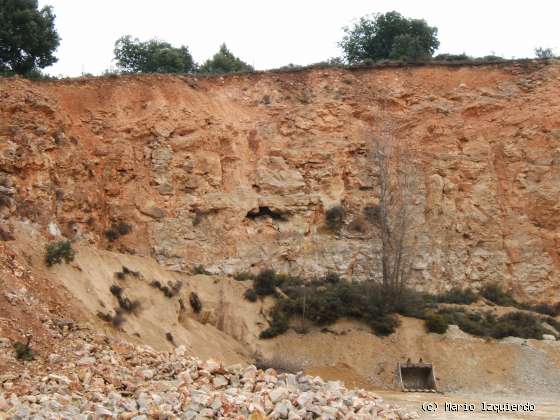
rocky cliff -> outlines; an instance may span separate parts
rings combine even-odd
[[[498,65],[453,67],[439,66],[365,69],[317,69],[298,72],[264,73],[208,78],[164,76],[145,76],[36,82],[0,78],[0,217],[28,220],[50,233],[126,252],[152,256],[170,269],[190,271],[197,263],[212,272],[228,274],[271,266],[283,272],[308,274],[333,270],[350,277],[363,278],[370,267],[378,264],[379,242],[377,229],[365,220],[362,209],[377,202],[377,176],[370,155],[371,132],[389,120],[395,137],[405,142],[413,158],[415,189],[413,281],[421,288],[435,290],[497,281],[512,289],[519,298],[532,301],[558,301],[560,284],[560,63],[524,62]],[[324,228],[326,209],[341,204],[346,210],[345,226],[336,234]],[[130,233],[120,236],[116,224],[130,225]]]

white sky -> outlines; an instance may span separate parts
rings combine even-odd
[[[60,60],[46,71],[54,75],[76,76],[84,72],[98,74],[114,65],[113,48],[116,39],[127,34],[145,40],[156,37],[169,42],[175,46],[187,45],[196,62],[200,63],[214,54],[222,42],[226,42],[231,51],[257,69],[275,68],[290,63],[305,65],[342,55],[337,43],[343,36],[342,27],[365,14],[395,10],[407,17],[422,18],[439,29],[440,52],[461,53],[477,56],[495,54],[507,57],[532,57],[534,48],[540,46],[553,48],[556,53],[560,53],[560,26],[558,22],[560,3],[556,0],[392,0],[278,0],[274,1],[260,0],[95,0],[39,0],[40,6],[51,4],[57,17],[55,23],[62,40],[56,55]]]

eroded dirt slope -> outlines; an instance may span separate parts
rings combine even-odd
[[[8,262],[1,273],[8,279],[1,285],[0,320],[4,322],[0,336],[22,341],[25,334],[32,334],[34,347],[39,346],[46,358],[51,340],[60,338],[63,331],[59,326],[88,325],[98,331],[136,343],[147,344],[158,350],[169,350],[181,345],[185,346],[187,354],[207,359],[214,358],[229,363],[252,360],[258,335],[265,321],[259,313],[263,303],[248,303],[243,298],[243,293],[250,284],[237,282],[229,278],[202,275],[194,276],[171,272],[161,268],[154,259],[100,250],[86,246],[75,246],[76,256],[72,263],[46,267],[44,260],[46,242],[34,226],[17,223],[14,233],[15,240],[7,242],[5,248]],[[114,315],[123,308],[111,287],[118,287],[122,298],[138,303],[138,308],[131,312],[123,311],[123,322],[116,325],[99,317],[99,313]],[[189,301],[194,293],[202,304],[197,313]],[[176,288],[169,296],[151,284],[156,281],[169,292]],[[10,282],[11,273],[15,278]]]
[[[186,354],[204,359],[213,358],[227,364],[252,362],[260,358],[265,364],[297,371],[302,370],[327,378],[343,380],[349,388],[398,389],[395,370],[398,361],[423,359],[434,364],[440,390],[445,392],[514,395],[544,395],[557,398],[560,385],[560,341],[511,339],[497,340],[472,337],[453,327],[444,335],[426,333],[423,320],[403,318],[396,333],[384,338],[375,336],[365,324],[344,319],[326,329],[311,326],[305,335],[292,331],[270,340],[259,340],[259,333],[268,326],[263,313],[267,313],[272,303],[271,298],[253,303],[244,300],[243,293],[252,283],[222,276],[190,275],[165,270],[150,257],[134,256],[78,245],[74,262],[47,267],[44,262],[45,238],[41,235],[39,226],[15,223],[13,240],[2,243],[0,303],[0,371],[18,374],[51,363],[53,348],[63,347],[68,334],[86,329],[116,340],[123,339],[135,345],[149,345],[155,349],[172,352],[179,347]],[[122,296],[141,304],[137,312],[124,314],[124,322],[116,326],[97,317],[98,312],[114,314],[120,303],[110,289],[116,285],[122,288]],[[11,346],[29,333],[33,335],[32,346],[37,353],[38,363],[16,362]],[[174,296],[168,297],[150,285],[155,280],[170,287],[180,281],[181,288]],[[191,293],[195,293],[203,306],[197,314],[190,304]],[[131,273],[120,278],[115,274],[126,270]],[[292,320],[295,328],[299,323],[297,317]],[[503,309],[487,307],[484,311]]]

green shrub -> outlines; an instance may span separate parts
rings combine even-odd
[[[307,320],[322,327],[331,324],[344,317],[360,320],[367,323],[372,329],[375,334],[382,335],[392,334],[399,325],[399,321],[395,314],[399,313],[410,316],[423,317],[426,305],[422,294],[405,288],[398,291],[388,291],[380,285],[373,283],[354,283],[343,281],[335,275],[328,275],[322,278],[314,279],[306,282],[297,277],[282,276],[282,281],[277,281],[277,285],[288,298],[278,299],[273,310],[276,316],[288,321],[292,318],[298,318]],[[283,329],[284,323],[280,323],[282,328],[270,328],[263,335],[272,336]],[[269,274],[266,279],[272,279]],[[275,276],[276,281],[281,276]]]
[[[189,299],[189,301],[194,313],[200,313],[202,309],[202,302],[201,302],[199,297],[198,296],[195,292],[191,292]]]
[[[554,318],[549,316],[545,316],[542,320],[554,328],[559,335],[560,333],[560,321],[558,321]]]
[[[560,302],[553,304],[547,304],[543,303],[535,305],[530,307],[530,310],[551,317],[555,317],[560,315]]]
[[[123,291],[123,288],[117,285],[112,285],[110,288],[110,290],[111,294],[117,297],[117,296],[121,296]]]
[[[25,344],[19,341],[14,343],[13,346],[17,360],[26,361],[31,361],[35,359],[35,353],[32,349],[30,345],[31,337],[28,337]]]
[[[110,290],[111,294],[116,297],[119,304],[119,308],[125,313],[131,313],[136,314],[139,312],[141,305],[138,300],[132,300],[127,297],[123,295],[123,288],[117,285],[111,285]]]
[[[100,311],[98,311],[97,314],[98,318],[99,318],[104,321],[109,322],[111,322],[113,317],[111,314]]]
[[[104,233],[107,239],[112,242],[116,241],[120,236],[118,235],[117,231],[112,229],[113,228],[110,228],[106,230],[105,229]]]
[[[125,321],[124,313],[123,312],[120,308],[116,308],[115,311],[115,315],[112,317],[111,322],[114,327],[120,327]]]
[[[537,58],[542,59],[549,59],[554,58],[554,53],[552,49],[550,48],[538,47],[534,49],[535,55]]]
[[[329,271],[328,271],[324,278],[325,282],[331,284],[336,284],[340,282],[341,280],[341,278],[339,274],[335,272]]]
[[[275,270],[270,269],[264,269],[257,275],[254,281],[254,289],[257,295],[262,296],[266,296],[275,294],[275,289],[278,283],[278,281]]]
[[[328,325],[336,322],[344,311],[343,307],[344,303],[337,294],[334,289],[330,288],[323,292],[309,293],[305,298],[305,314],[307,319],[318,325]],[[304,307],[303,296],[300,296],[293,306],[285,305],[284,311],[288,312],[292,315],[302,316]]]
[[[203,265],[202,264],[198,264],[200,265],[196,265],[193,269],[193,273],[195,274],[204,275],[211,275],[211,273],[207,271]]]
[[[350,26],[344,28],[345,35],[339,45],[343,49],[344,58],[351,64],[363,63],[370,60],[397,59],[410,60],[429,59],[438,47],[437,28],[429,26],[424,20],[407,18],[395,11],[390,11],[384,14],[365,15]]]
[[[173,295],[174,296],[178,295],[183,285],[182,281],[178,280],[176,281],[170,285],[171,291]]]
[[[325,215],[325,219],[326,225],[330,230],[335,231],[339,230],[342,226],[344,221],[345,215],[345,209],[341,206],[334,206],[326,211]]]
[[[456,54],[442,53],[442,54],[435,55],[434,60],[439,61],[469,61],[473,58],[469,56],[464,53],[460,54]]]
[[[372,205],[364,207],[363,212],[365,219],[370,223],[375,225],[379,223],[380,217],[380,210],[379,206],[375,205]]]
[[[134,277],[139,278],[140,276],[140,272],[134,271],[125,266],[122,266],[122,272],[126,277],[126,275],[130,275]]]
[[[74,260],[75,254],[70,242],[65,240],[58,241],[49,243],[46,247],[46,252],[45,261],[48,267],[56,264],[60,263],[64,260],[67,264],[68,263]]]
[[[120,327],[125,321],[123,310],[120,308],[115,308],[115,315],[111,315],[110,313],[105,313],[101,311],[97,311],[97,316],[104,321],[111,323],[114,327]]]
[[[459,320],[458,325],[463,331],[472,335],[480,336],[485,337],[492,336],[493,332],[495,326],[497,321],[494,315],[490,313],[481,314],[477,313],[468,313]]]
[[[142,41],[129,35],[120,37],[115,43],[114,48],[115,60],[118,68],[126,73],[189,73],[195,71],[197,66],[186,46],[174,47],[170,43],[157,39]]]
[[[447,331],[448,327],[448,320],[444,316],[435,314],[436,315],[431,315],[427,317],[425,322],[426,324],[426,329],[430,332],[439,334],[443,334]]]
[[[240,272],[239,272],[234,275],[234,279],[238,281],[243,281],[250,280],[254,279],[255,276],[250,272],[246,271],[242,271]]]
[[[486,313],[482,314],[468,311],[462,308],[446,308],[438,311],[438,314],[444,317],[448,324],[458,325],[461,330],[472,335],[486,337],[492,336],[493,329],[496,323],[496,319],[494,315],[490,313]]]
[[[150,283],[150,286],[159,290],[167,297],[172,299],[173,295],[170,288],[161,284],[161,282],[157,280],[155,280]]]
[[[368,325],[372,328],[376,335],[383,336],[387,336],[395,332],[400,324],[400,322],[397,317],[393,314],[385,314],[368,320]]]
[[[159,290],[163,293],[165,297],[170,298],[172,298],[177,295],[180,291],[182,287],[182,282],[179,280],[172,284],[170,286],[169,282],[168,285],[162,285],[160,281],[156,280],[155,280],[150,283],[150,286]]]
[[[437,296],[437,301],[442,303],[465,304],[471,304],[477,301],[478,297],[477,293],[470,288],[463,289],[459,287],[455,287],[450,290],[444,293]]]
[[[437,305],[440,301],[439,302],[439,297],[440,296],[429,293],[422,293],[422,298],[426,307],[426,308],[430,308],[437,307]]]
[[[483,297],[496,304],[502,306],[515,306],[518,304],[510,292],[506,292],[499,283],[489,283],[484,285],[480,291],[480,293]]]
[[[477,57],[475,60],[483,62],[490,62],[503,61],[505,60],[503,57],[495,55],[488,55],[481,57]]]
[[[259,337],[263,339],[267,339],[275,337],[286,332],[289,328],[289,318],[281,311],[277,308],[272,311],[272,320],[269,327],[265,330],[260,333]]]
[[[255,289],[247,289],[244,293],[244,298],[250,302],[256,302],[258,298],[258,296],[254,290]]]
[[[389,302],[393,302],[392,306],[390,306],[388,310],[405,316],[423,319],[425,317],[425,313],[428,303],[427,294],[419,292],[414,289],[406,287],[395,292],[388,291],[396,296],[385,297]],[[379,293],[383,293],[382,289]]]
[[[113,228],[122,236],[128,234],[132,231],[132,226],[121,220],[119,220],[113,224]]]
[[[240,72],[250,72],[254,71],[253,67],[234,55],[227,47],[225,43],[220,46],[220,47],[217,53],[212,58],[207,60],[200,66],[199,71],[201,73],[218,74]]]
[[[438,315],[443,317],[448,324],[453,324],[458,325],[461,330],[472,335],[486,337],[501,338],[509,336],[524,338],[542,339],[542,333],[546,333],[540,319],[532,315],[522,312],[512,312],[504,315],[498,318],[490,313],[482,313],[469,312],[463,309],[455,308],[447,308],[438,311]]]
[[[195,211],[195,215],[192,221],[192,225],[195,226],[199,225],[207,216],[209,214],[199,211]]]
[[[281,286],[282,289],[292,288],[296,287],[300,287],[306,283],[305,279],[301,278],[302,277],[286,274],[281,273],[276,275],[276,281],[278,286]]]
[[[7,195],[3,193],[1,193],[0,196],[0,209],[4,207],[8,207],[10,206],[12,201],[10,197],[10,196]]]
[[[119,304],[119,308],[121,309],[123,313],[129,313],[136,314],[140,311],[141,307],[141,303],[137,300],[132,300],[125,296],[119,295],[117,298]]]
[[[282,334],[287,331],[289,327],[286,324],[285,328],[284,326],[279,327],[277,326],[272,326],[260,332],[259,337],[261,339],[270,339]]]
[[[112,223],[111,227],[103,232],[109,241],[113,242],[117,240],[122,236],[129,234],[132,230],[132,226],[121,220]]]
[[[547,332],[542,325],[540,320],[534,316],[523,312],[513,312],[499,317],[491,335],[495,338],[500,338],[512,336],[524,338],[542,339],[542,335]]]

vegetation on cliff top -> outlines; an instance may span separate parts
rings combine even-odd
[[[359,63],[369,60],[395,59],[420,60],[429,59],[440,45],[437,36],[438,29],[430,26],[423,20],[406,18],[396,11],[363,17],[356,23],[350,27],[344,27],[345,35],[340,44],[347,62],[351,64]]]
[[[138,38],[134,39],[129,35],[120,38],[115,42],[114,54],[117,65],[123,72],[142,73],[189,73],[196,70],[196,65],[187,47],[183,46],[176,48],[167,42],[154,39],[142,42]]]
[[[60,39],[54,24],[55,16],[51,7],[47,5],[40,9],[37,0],[0,0],[0,72],[12,72],[22,75],[29,75],[35,70],[49,66],[58,60],[53,54],[60,43]]]
[[[218,74],[253,71],[254,68],[237,57],[228,49],[224,42],[220,47],[218,52],[210,59],[206,60],[206,62],[200,66],[199,71],[201,73]]]
[[[408,18],[395,11],[383,13],[370,14],[343,28],[344,35],[339,43],[342,53],[342,57],[333,57],[325,61],[305,66],[290,64],[276,70],[292,70],[329,67],[423,63],[431,61],[440,44],[437,27],[431,26],[423,19]],[[40,71],[58,61],[54,53],[61,42],[54,24],[55,17],[52,7],[48,6],[39,9],[37,0],[0,0],[0,75],[5,76],[20,74],[32,79],[57,79]],[[194,60],[187,46],[183,45],[176,47],[166,41],[156,38],[145,41],[125,35],[116,40],[113,51],[117,69],[106,70],[103,75],[112,77],[122,73],[220,74],[255,71],[253,67],[232,53],[223,42],[218,52],[199,66]],[[440,53],[435,58],[435,62],[453,64],[478,63],[504,61],[502,57],[494,55],[474,58],[464,53],[458,54]],[[541,59],[555,58],[552,48],[538,47],[534,49],[535,57]],[[82,76],[93,76],[89,72]]]

